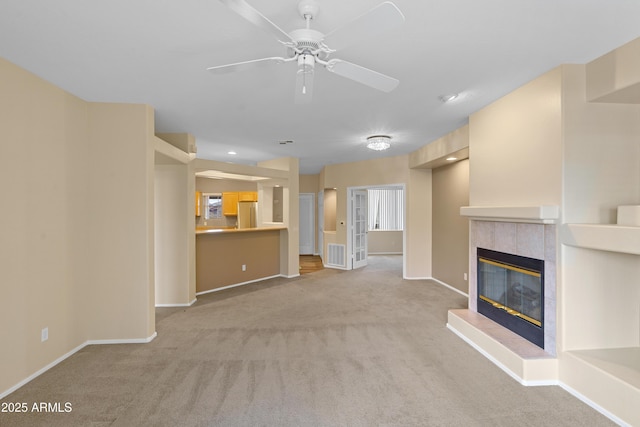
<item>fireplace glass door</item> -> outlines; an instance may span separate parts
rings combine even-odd
[[[544,261],[478,248],[478,311],[536,344],[543,347],[544,334],[543,330],[544,304],[543,265]]]

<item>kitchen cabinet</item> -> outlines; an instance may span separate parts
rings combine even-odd
[[[224,216],[237,216],[237,212],[239,197],[239,192],[222,192],[222,211]]]
[[[243,202],[257,202],[258,200],[258,196],[257,192],[253,191],[242,191],[238,193],[238,201]]]
[[[195,216],[199,218],[202,214],[202,194],[200,191],[196,191],[195,194]]]

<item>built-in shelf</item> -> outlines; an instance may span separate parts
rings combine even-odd
[[[628,348],[596,349],[587,350],[571,351],[569,353],[585,362],[630,385],[639,390],[640,390],[640,347],[632,347]]]
[[[578,391],[585,401],[598,402],[599,410],[620,425],[640,425],[640,413],[636,404],[640,401],[640,347],[578,350],[565,352],[564,360],[565,386]]]
[[[562,233],[561,242],[566,245],[583,248],[631,254],[640,255],[640,227],[614,225],[608,224],[565,224],[562,228]]]
[[[460,215],[468,217],[475,220],[496,221],[521,222],[534,223],[552,224],[557,222],[560,216],[559,206],[554,205],[541,205],[537,206],[468,206],[460,208]]]

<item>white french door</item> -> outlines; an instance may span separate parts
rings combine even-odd
[[[352,222],[351,227],[352,257],[352,268],[354,269],[363,267],[367,265],[367,238],[368,226],[367,222],[368,218],[367,209],[368,209],[367,194],[367,190],[353,190],[351,200],[352,207],[351,218]]]

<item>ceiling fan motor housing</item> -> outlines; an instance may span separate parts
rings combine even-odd
[[[322,42],[324,35],[318,31],[304,28],[295,30],[290,33],[291,38],[295,41],[296,45],[296,50],[300,53],[306,50],[308,50],[315,54],[317,50],[318,51],[323,50],[324,46],[323,46]]]

